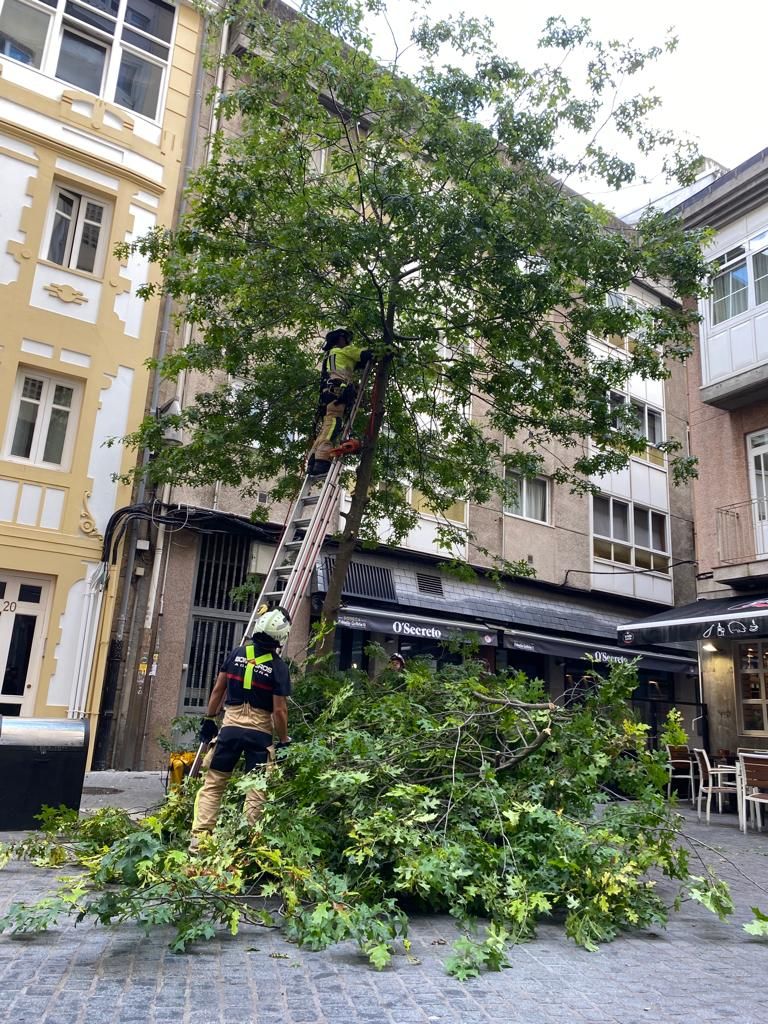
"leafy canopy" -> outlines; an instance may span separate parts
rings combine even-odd
[[[376,394],[348,531],[372,535],[386,517],[398,539],[416,522],[401,484],[413,483],[436,514],[465,498],[482,504],[505,489],[504,468],[535,475],[548,451],[558,457],[556,479],[583,491],[591,475],[614,470],[646,446],[628,409],[611,409],[608,395],[636,374],[655,380],[667,376],[669,361],[688,356],[693,315],[671,304],[617,303],[610,298],[639,280],[664,281],[671,296],[696,295],[705,274],[697,238],[666,217],[649,215],[631,232],[599,207],[570,192],[563,181],[571,175],[598,177],[617,187],[634,178],[636,168],[599,144],[602,124],[633,141],[642,153],[661,146],[669,174],[690,174],[689,150],[646,125],[655,98],[620,94],[629,81],[662,51],[594,41],[586,20],[573,27],[551,18],[541,42],[553,61],[531,72],[495,51],[491,25],[466,16],[434,22],[415,17],[408,59],[418,56],[419,73],[407,78],[398,62],[374,61],[366,17],[387,10],[383,0],[305,0],[301,16],[281,5],[245,0],[226,9],[234,40],[210,162],[192,177],[187,213],[174,231],[159,230],[136,245],[158,264],[160,284],[178,303],[179,317],[196,328],[189,344],[163,358],[159,369],[169,379],[194,369],[208,381],[173,424],[185,428],[186,445],[162,449],[164,421],[148,419],[130,441],[158,452],[148,469],[155,479],[200,485],[217,480],[249,490],[255,481],[276,480],[275,497],[289,493],[301,472],[316,405],[318,338],[336,324],[348,325],[373,353]],[[631,352],[596,353],[591,338],[633,337]],[[563,70],[575,51],[584,55],[585,81],[579,91]],[[679,478],[693,472],[675,440],[664,443]],[[565,133],[585,140],[579,157],[566,158],[561,142]]]

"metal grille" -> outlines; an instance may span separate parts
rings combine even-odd
[[[342,590],[342,595],[376,599],[389,602],[396,602],[397,598],[392,574],[390,569],[383,567],[352,561],[349,566]],[[335,563],[335,558],[325,557],[324,563],[326,581],[332,574]]]
[[[440,596],[444,596],[442,580],[439,576],[417,572],[416,575],[418,590],[422,593],[430,594]]]
[[[241,640],[245,621],[220,618],[208,618],[193,615],[191,644],[183,702],[183,711],[197,711],[205,708],[218,670],[225,657]]]
[[[225,534],[205,534],[202,539],[195,591],[194,603],[196,607],[247,613],[252,609],[256,595],[251,595],[246,602],[233,602],[230,595],[232,589],[243,584],[247,578],[250,556],[251,541],[248,536]]]

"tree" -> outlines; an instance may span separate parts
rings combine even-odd
[[[365,15],[385,11],[384,0],[304,0],[301,15],[284,6],[245,0],[224,15],[248,42],[225,59],[230,84],[219,102],[223,128],[215,135],[211,160],[192,179],[188,212],[174,231],[157,231],[136,246],[158,264],[162,283],[195,333],[190,345],[162,360],[158,370],[170,379],[191,368],[212,375],[212,383],[172,423],[186,430],[187,445],[163,451],[160,440],[168,421],[147,420],[129,442],[158,451],[148,470],[154,479],[200,485],[217,480],[249,490],[257,481],[276,480],[274,496],[289,494],[301,473],[317,395],[318,338],[338,323],[350,327],[373,354],[369,425],[358,462],[348,479],[352,498],[324,608],[325,619],[333,622],[353,547],[387,520],[396,540],[415,524],[416,512],[405,500],[403,484],[413,484],[438,516],[458,499],[486,503],[493,493],[508,495],[507,471],[536,475],[545,451],[559,445],[571,450],[554,479],[584,492],[592,475],[617,469],[645,447],[629,408],[613,409],[608,395],[637,373],[654,380],[668,376],[668,361],[687,357],[694,314],[668,302],[655,306],[610,301],[634,280],[661,281],[673,298],[698,294],[705,273],[698,238],[664,216],[646,215],[633,231],[566,187],[569,175],[598,177],[617,187],[635,178],[636,167],[599,145],[598,128],[608,123],[645,153],[660,145],[669,174],[690,175],[692,151],[646,124],[657,100],[637,95],[619,99],[624,82],[662,52],[594,41],[585,20],[573,28],[551,18],[541,43],[557,53],[557,61],[530,72],[494,51],[491,25],[463,16],[451,21],[414,21],[411,46],[420,53],[421,70],[413,77],[373,59]],[[580,97],[563,71],[563,58],[578,50],[586,54],[586,92]],[[598,355],[590,339],[632,334],[632,352]],[[665,442],[677,480],[694,472],[675,441]],[[589,140],[576,159],[561,155],[564,132]],[[442,535],[448,547],[458,528],[446,520]],[[517,450],[506,453],[503,437],[514,439]]]

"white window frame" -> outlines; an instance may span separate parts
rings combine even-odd
[[[71,186],[61,181],[56,181],[52,190],[40,254],[40,259],[50,264],[76,273],[98,278],[103,277],[109,243],[113,212],[113,203],[100,195],[84,190],[78,186]],[[49,251],[56,218],[58,197],[63,194],[76,199],[78,205],[76,214],[68,232],[66,262],[61,264],[49,259]],[[88,202],[98,204],[103,211],[98,244],[92,271],[77,269],[76,261],[79,250]]]
[[[21,366],[18,370],[10,407],[3,448],[3,458],[7,461],[25,465],[33,465],[53,471],[66,472],[70,470],[80,415],[83,387],[83,382],[76,379],[38,371],[35,367]],[[11,450],[21,405],[24,380],[29,377],[43,381],[43,388],[39,402],[39,410],[35,425],[30,453],[28,457],[12,455]],[[43,456],[54,403],[55,389],[58,384],[73,390],[60,463],[44,462]]]
[[[712,275],[713,292],[707,303],[710,327],[715,329],[749,315],[753,311],[768,304],[768,292],[763,300],[757,302],[755,260],[760,255],[768,256],[768,228],[763,228],[757,233],[713,258],[712,263],[716,270]],[[746,267],[747,275],[746,304],[744,309],[731,313],[718,321],[715,317],[714,283],[718,278],[731,273],[742,264]],[[766,278],[764,273],[760,279]]]
[[[511,477],[515,477],[515,484],[518,488],[518,497],[522,511],[518,512],[513,510],[505,503],[503,509],[504,514],[516,519],[520,519],[540,525],[550,525],[551,519],[551,490],[549,478],[540,475],[530,478],[512,470],[506,470],[505,475],[505,482]],[[545,492],[545,518],[543,519],[527,514],[528,485],[533,480],[543,483]]]
[[[117,15],[113,16],[94,7],[92,12],[108,21],[113,21],[115,31],[111,33],[94,26],[88,25],[65,13],[66,0],[57,0],[52,6],[37,0],[17,0],[21,3],[49,15],[50,21],[44,47],[40,72],[65,84],[70,88],[88,92],[83,87],[60,78],[56,75],[64,30],[105,47],[106,55],[99,91],[91,95],[98,95],[116,105],[131,111],[131,115],[155,123],[162,122],[178,22],[178,4],[172,0],[163,0],[168,6],[176,8],[169,40],[163,40],[126,21],[127,0],[120,0]],[[117,86],[123,53],[131,54],[161,69],[161,77],[156,110],[152,116],[120,103],[116,96]],[[168,49],[167,59],[150,52],[123,38],[124,29]],[[0,55],[0,61],[7,60],[33,67],[10,56]],[[90,8],[86,0],[83,5],[87,12]],[[1,12],[4,0],[0,0]]]
[[[649,411],[659,417],[661,439],[662,443],[666,438],[665,410],[642,399],[626,393],[617,391],[610,391],[608,400],[612,411],[620,406],[629,406],[640,412],[639,436],[645,439],[647,443],[645,453],[633,453],[632,458],[642,459],[660,467],[666,466],[666,456],[649,437],[648,424]],[[614,421],[613,412],[611,418],[611,429],[618,429],[618,424]]]
[[[768,729],[764,728],[759,730],[747,729],[744,722],[744,707],[760,707],[762,711],[764,726],[768,723],[768,670],[765,666],[763,660],[768,644],[760,639],[736,644],[734,661],[735,689],[736,704],[738,711],[738,722],[739,734],[747,736],[768,736]],[[760,692],[758,697],[745,698],[743,694],[742,675],[752,675],[757,677]],[[742,669],[742,658],[749,653],[750,647],[754,652],[753,659],[755,663],[753,668]]]
[[[612,564],[640,570],[667,578],[671,576],[670,530],[669,512],[605,493],[593,495],[591,507],[592,523],[592,549],[594,558]],[[610,535],[599,533],[596,528],[595,503],[597,499],[608,501],[609,507]],[[635,511],[648,514],[650,546],[638,543],[635,536]],[[614,536],[613,526],[614,520],[614,507],[617,504],[627,509],[628,538]],[[652,515],[660,516],[664,522],[664,533],[665,549],[658,549],[653,544]],[[596,551],[596,541],[611,544],[611,557]],[[615,557],[614,545],[627,549],[630,557],[626,561]],[[638,562],[637,552],[649,555],[650,566]],[[660,564],[666,560],[666,568],[656,568],[654,564],[657,560]]]

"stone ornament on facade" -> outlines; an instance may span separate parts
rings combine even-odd
[[[89,302],[87,295],[67,284],[60,284],[52,283],[44,286],[44,291],[66,303],[73,303],[79,305]]]
[[[83,494],[82,505],[80,513],[80,530],[86,535],[95,539],[102,538],[98,530],[95,520],[88,504],[88,500],[91,496],[91,490],[86,490]]]

